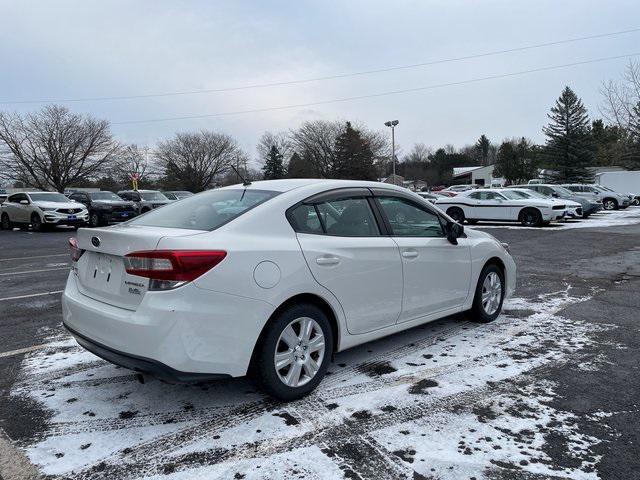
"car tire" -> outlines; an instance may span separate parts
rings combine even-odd
[[[8,214],[4,213],[1,218],[0,221],[0,225],[3,230],[12,230],[13,226],[12,222],[11,222]]]
[[[327,316],[320,308],[312,304],[298,304],[287,308],[272,318],[262,334],[254,356],[253,377],[266,393],[282,401],[290,401],[302,398],[314,390],[324,377],[333,353],[333,332]],[[303,327],[311,325],[311,337],[306,339],[302,331]],[[276,364],[276,353],[280,353],[280,369]],[[312,351],[313,348],[317,348],[322,344],[321,349]],[[315,370],[314,375],[308,374]]]
[[[94,228],[98,227],[101,225],[100,218],[97,212],[92,212],[90,213],[89,222],[89,227]]]
[[[455,221],[460,224],[464,224],[465,218],[464,212],[461,208],[457,207],[452,207],[448,209],[447,209],[446,213]]]
[[[488,323],[496,319],[501,312],[505,294],[505,283],[504,274],[501,268],[494,264],[489,264],[484,267],[479,277],[476,289],[472,308],[470,312],[472,320],[481,323]],[[499,284],[495,283],[499,281]]]
[[[44,230],[44,225],[41,218],[40,217],[37,213],[33,213],[31,216],[31,222],[32,230],[36,232],[40,232]]]
[[[618,203],[615,199],[611,198],[606,198],[602,200],[603,208],[605,210],[617,210],[619,207]]]
[[[543,225],[543,221],[541,213],[537,209],[533,208],[525,208],[519,215],[519,220],[523,226],[534,227],[539,227]]]

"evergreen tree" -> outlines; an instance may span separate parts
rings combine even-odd
[[[276,145],[272,145],[269,151],[263,167],[264,180],[282,179],[285,175],[285,172],[283,162],[283,157]]]
[[[515,140],[503,142],[499,148],[495,166],[493,173],[494,177],[501,177],[505,179],[507,184],[517,184],[522,183],[536,176],[536,152],[530,141],[523,137],[517,143]]]
[[[481,165],[488,165],[488,159],[491,143],[489,139],[483,134],[478,140],[475,145],[475,149],[479,158]]]
[[[318,176],[314,170],[312,162],[306,154],[302,156],[295,152],[294,151],[289,161],[287,172],[287,176],[290,178],[315,178]]]
[[[552,121],[542,130],[547,137],[544,151],[546,166],[556,172],[555,180],[560,183],[587,183],[593,181],[593,174],[589,172],[588,167],[594,166],[594,150],[587,111],[582,102],[567,85],[547,116]]]
[[[347,122],[344,131],[336,137],[335,146],[335,160],[332,174],[333,178],[367,180],[375,180],[376,176],[376,171],[374,165],[374,157],[368,142],[364,139],[359,131],[354,129],[349,121]]]

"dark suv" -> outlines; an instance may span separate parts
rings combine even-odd
[[[128,220],[136,216],[137,212],[133,202],[124,200],[114,193],[109,191],[101,191],[97,192],[75,192],[69,195],[69,198],[85,205],[89,212],[89,226],[96,227],[124,221]]]

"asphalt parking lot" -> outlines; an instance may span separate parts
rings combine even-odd
[[[3,432],[0,478],[7,480],[38,472],[51,478],[259,478],[558,479],[640,479],[640,206],[622,211],[597,214],[591,219],[538,229],[495,225],[479,226],[509,244],[518,266],[518,288],[499,319],[485,326],[463,316],[451,317],[337,354],[326,379],[310,397],[286,405],[262,396],[244,379],[185,386],[151,382],[140,384],[131,372],[117,368],[80,349],[62,329],[59,297],[69,270],[67,240],[74,230],[38,233],[0,231],[0,427]]]

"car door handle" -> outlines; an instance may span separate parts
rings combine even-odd
[[[316,259],[316,263],[321,266],[327,266],[336,265],[340,263],[340,259],[338,257],[332,256],[321,256]]]
[[[419,254],[418,251],[414,250],[407,250],[402,252],[402,257],[407,258],[414,258],[418,257]]]

